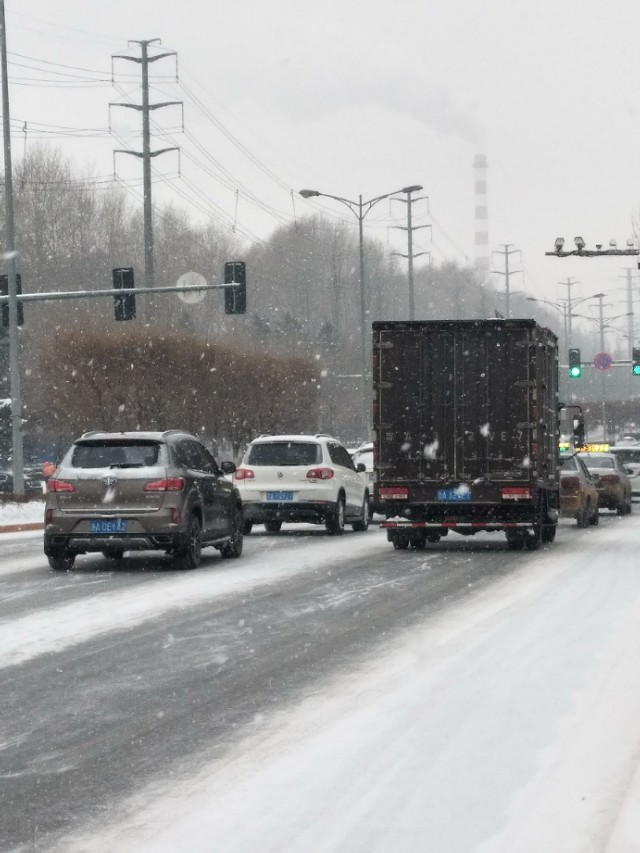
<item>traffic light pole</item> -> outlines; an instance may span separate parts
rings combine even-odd
[[[126,294],[128,290],[137,295],[150,293],[195,292],[230,288],[237,287],[237,281],[223,284],[212,284],[146,288],[125,288],[117,290],[112,289],[104,290],[70,291],[31,293],[16,295],[16,302],[28,302],[51,301],[82,298],[101,298],[108,297],[116,299]],[[0,296],[0,305],[10,302],[11,296]]]
[[[8,295],[2,299],[9,305],[9,349],[12,423],[12,467],[15,493],[21,496],[24,492],[24,472],[22,422],[22,401],[19,362],[18,317],[16,259],[13,200],[10,117],[7,60],[6,30],[4,0],[0,0],[0,62],[2,69],[2,99],[4,156],[6,269],[8,280]]]

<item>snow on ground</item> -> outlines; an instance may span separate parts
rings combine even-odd
[[[355,559],[377,551],[386,544],[380,541],[383,533],[372,531],[368,534],[352,534],[337,538],[319,537],[315,546],[302,539],[284,551],[277,549],[277,560],[269,561],[269,550],[277,544],[277,539],[266,542],[260,554],[228,561],[213,557],[219,563],[212,572],[197,571],[187,574],[171,572],[165,577],[139,587],[105,592],[85,599],[43,609],[0,625],[0,667],[15,665],[48,652],[58,651],[108,632],[127,628],[155,618],[172,609],[199,605],[228,594],[252,589],[285,579],[299,573],[337,565],[343,559]],[[205,550],[203,559],[214,552]]]
[[[11,525],[25,523],[43,523],[44,509],[44,503],[41,499],[22,503],[0,503],[0,527],[7,525]]]
[[[59,850],[89,853],[118,850],[124,853],[256,853],[471,853],[629,853],[640,850],[639,788],[631,786],[640,754],[640,527],[633,518],[584,532],[570,549],[549,549],[527,558],[526,568],[463,601],[400,639],[392,649],[382,645],[366,667],[318,686],[318,693],[296,707],[255,720],[255,732],[229,756],[192,775],[150,785],[129,801],[126,814],[111,814],[111,825],[65,840]]]

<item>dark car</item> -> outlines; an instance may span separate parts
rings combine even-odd
[[[224,557],[240,557],[243,543],[242,503],[237,488],[223,476],[236,470],[233,462],[224,463],[219,467],[213,456],[192,434],[179,430],[160,432],[86,433],[72,445],[48,481],[45,514],[44,549],[53,570],[65,570],[73,565],[76,555],[89,552],[102,552],[106,557],[118,559],[131,550],[161,550],[173,556],[177,568],[190,569],[199,566],[203,546],[215,546]]]
[[[37,496],[38,495],[43,496],[44,492],[44,479],[32,469],[25,468],[23,473],[24,493],[27,495]],[[5,495],[14,493],[14,480],[12,471],[0,471],[0,494]]]

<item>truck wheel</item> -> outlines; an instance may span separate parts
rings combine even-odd
[[[407,550],[409,546],[409,541],[408,537],[397,537],[392,540],[394,549],[397,550]]]
[[[412,548],[418,550],[423,550],[426,546],[426,534],[423,533],[411,538],[410,543]]]
[[[525,546],[527,550],[536,550],[538,549],[542,539],[542,525],[535,525],[533,530],[527,532],[525,540]]]
[[[555,538],[556,534],[557,526],[553,524],[542,525],[541,538],[542,544],[549,544],[553,542]]]
[[[524,549],[526,534],[519,530],[508,530],[506,533],[507,545],[509,550],[518,551]]]

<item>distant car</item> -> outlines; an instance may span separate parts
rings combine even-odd
[[[634,497],[640,498],[640,446],[620,445],[610,447],[609,452],[615,454],[621,461],[624,468],[628,470],[628,475],[631,483],[632,495]]]
[[[355,465],[362,464],[365,466],[365,471],[361,474],[367,484],[371,495],[373,494],[373,487],[375,478],[373,444],[372,442],[365,442],[352,452],[351,455]],[[375,504],[371,498],[370,508],[372,513],[384,514],[384,506]]]
[[[36,496],[44,494],[44,480],[35,472],[25,467],[23,474],[24,486],[25,494]],[[0,494],[14,494],[14,480],[12,472],[0,472]]]
[[[562,466],[560,470],[560,513],[561,517],[576,519],[578,527],[584,528],[590,525],[596,525],[599,521],[599,509],[598,494],[595,482],[586,466],[581,458],[575,454],[561,455]]]
[[[599,507],[615,510],[619,515],[629,514],[632,510],[632,496],[631,483],[627,472],[616,454],[609,452],[603,452],[581,451],[579,454],[594,479],[598,493]]]
[[[79,553],[102,552],[106,558],[120,559],[127,550],[161,550],[172,556],[177,569],[194,569],[200,564],[202,547],[215,546],[224,557],[240,557],[243,543],[243,524],[241,499],[235,486],[224,478],[224,473],[236,470],[232,462],[218,464],[206,448],[192,435],[179,429],[162,432],[93,432],[85,434],[72,445],[47,483],[45,510],[44,550],[54,571],[70,569]]]
[[[278,532],[283,522],[324,523],[328,532],[335,535],[342,535],[346,524],[351,524],[354,531],[366,531],[369,525],[370,503],[370,491],[361,474],[365,469],[363,465],[356,466],[344,445],[332,436],[316,434],[312,435],[277,435],[261,436],[250,443],[233,478],[242,498],[244,511],[244,532],[249,533],[255,523],[263,523],[268,532]]]

